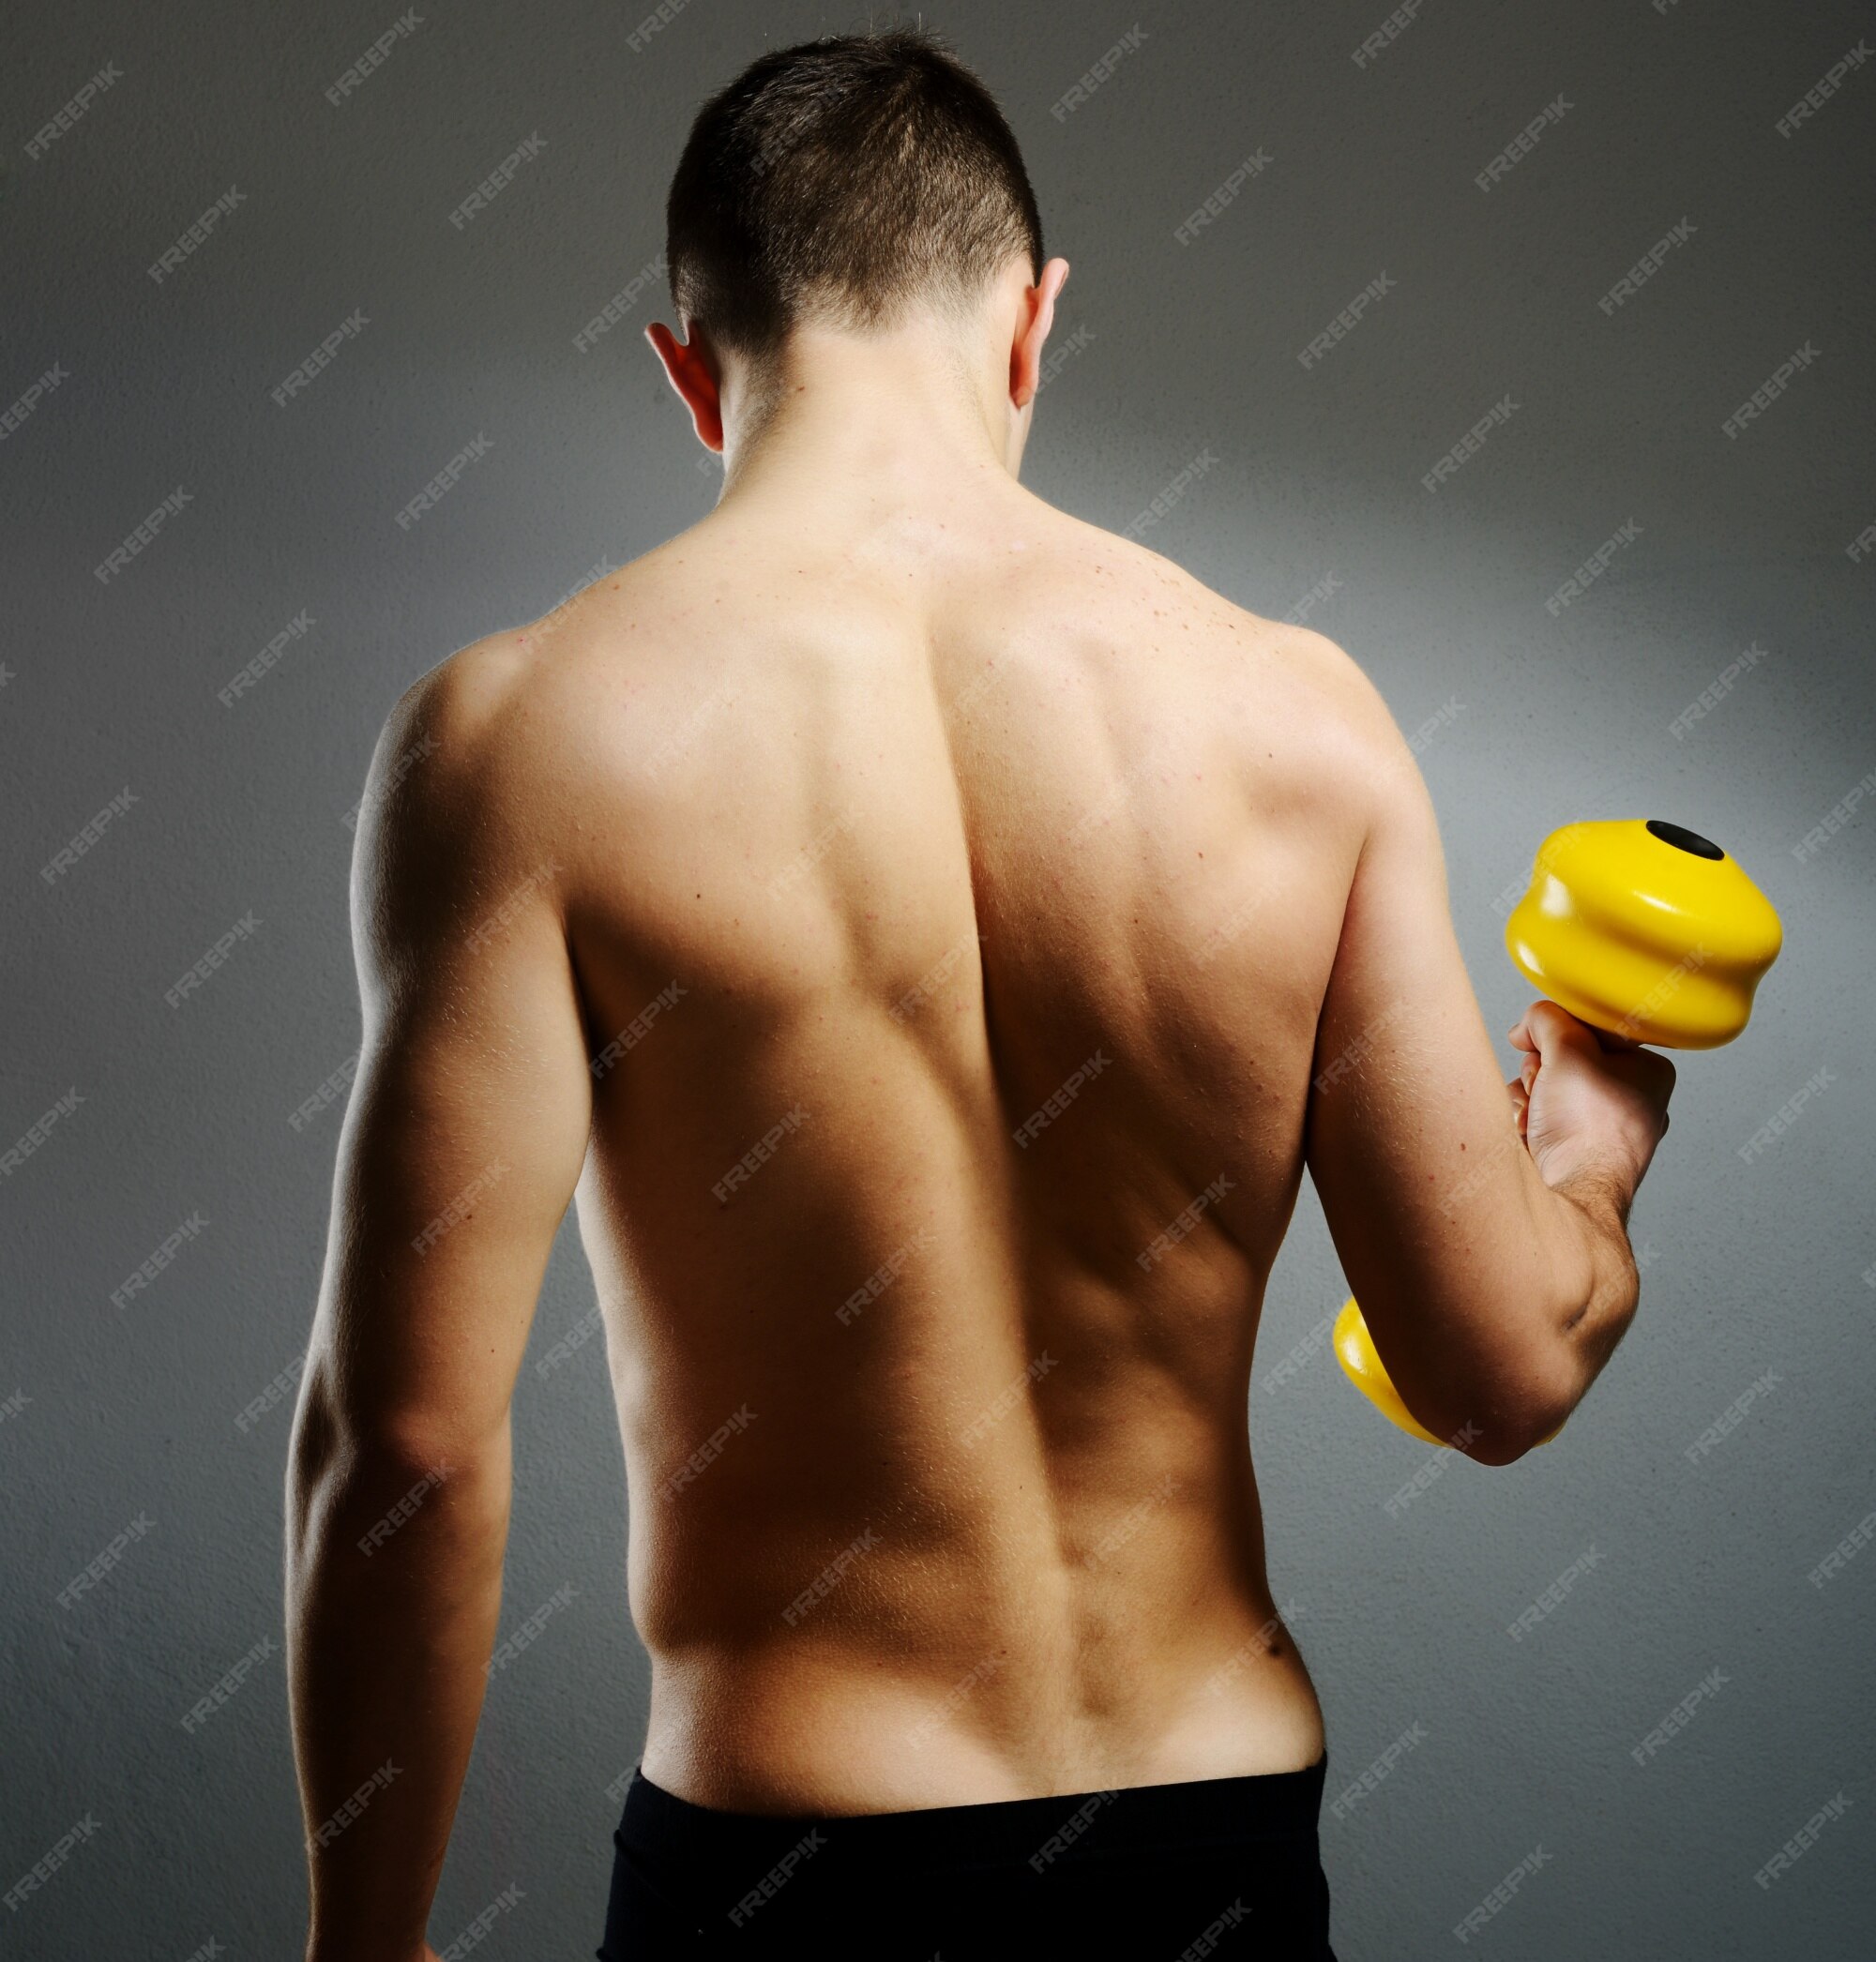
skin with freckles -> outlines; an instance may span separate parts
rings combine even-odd
[[[766,381],[693,324],[648,336],[725,485],[710,515],[541,621],[462,649],[401,701],[372,763],[354,890],[366,1034],[337,1174],[332,1235],[295,1435],[289,1561],[295,1716],[310,1832],[389,1757],[405,1769],[313,1857],[315,1954],[416,1955],[474,1731],[500,1614],[512,1392],[550,1245],[569,1200],[596,1284],[629,1494],[628,1605],[653,1666],[644,1773],[696,1804],[763,1812],[873,1813],[1300,1768],[1324,1748],[1318,1700],[1267,1573],[1250,1369],[1266,1288],[1307,1165],[1389,1372],[1417,1415],[1490,1464],[1516,1458],[1585,1389],[1634,1307],[1623,1216],[1651,1146],[1644,1085],[1609,1076],[1546,1004],[1520,1028],[1575,1084],[1581,1192],[1554,1190],[1535,1166],[1453,939],[1437,831],[1413,757],[1377,690],[1331,641],[1230,604],[1153,551],[1064,514],[1017,480],[1063,264],[1014,262],[964,321],[916,312],[870,336],[804,324]],[[1324,1345],[1283,1398],[1339,1397]],[[356,1544],[439,1466],[447,1466],[368,1558]],[[1114,458],[1144,504],[1170,449]]]

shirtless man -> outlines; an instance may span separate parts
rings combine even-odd
[[[726,480],[712,515],[547,619],[461,650],[404,693],[378,745],[358,834],[354,908],[365,1026],[290,1470],[288,1576],[292,1693],[312,1882],[309,1962],[418,1962],[496,1636],[510,1485],[510,1400],[546,1260],[570,1199],[596,1280],[629,1482],[629,1608],[653,1667],[648,1737],[624,1815],[603,1954],[1028,1955],[1040,1928],[1069,1954],[1327,1956],[1327,1898],[1314,1834],[1325,1758],[1319,1703],[1268,1586],[1246,1412],[1260,1305],[1307,1164],[1382,1356],[1414,1414],[1485,1465],[1511,1463],[1570,1411],[1621,1337],[1638,1296],[1624,1219],[1663,1125],[1672,1067],[1536,1003],[1511,1035],[1526,1058],[1508,1099],[1452,930],[1435,817],[1411,752],[1373,685],[1326,639],[1242,611],[1157,555],[1042,504],[1016,477],[1065,261],[1048,260],[1017,146],[982,87],[925,36],[900,31],[772,53],[703,110],[672,189],[669,256],[681,330],[649,336]]]

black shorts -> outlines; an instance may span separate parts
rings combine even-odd
[[[694,1805],[634,1773],[613,1839],[616,1851],[600,1962],[661,1962],[671,1956],[809,1956],[816,1962],[977,1962],[1084,1953],[1117,1962],[1197,1962],[1218,1954],[1269,1962],[1330,1962],[1328,1886],[1320,1863],[1317,1830],[1326,1758],[1305,1770],[958,1806],[833,1818],[756,1816]]]

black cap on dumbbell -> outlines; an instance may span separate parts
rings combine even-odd
[[[1724,859],[1722,849],[1700,834],[1670,822],[1651,819],[1645,822],[1645,829],[1671,845],[1693,854],[1713,860]]]

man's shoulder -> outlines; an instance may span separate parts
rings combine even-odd
[[[1127,594],[1175,621],[1199,650],[1217,660],[1220,676],[1238,675],[1245,689],[1281,686],[1309,712],[1304,724],[1340,743],[1386,748],[1397,736],[1393,718],[1380,691],[1359,662],[1331,637],[1294,620],[1263,615],[1210,587],[1181,566],[1133,538],[1075,520],[1067,520],[1058,561],[1066,565],[1097,551],[1104,568],[1112,568]],[[1099,602],[1091,595],[1090,611],[1099,612]]]

